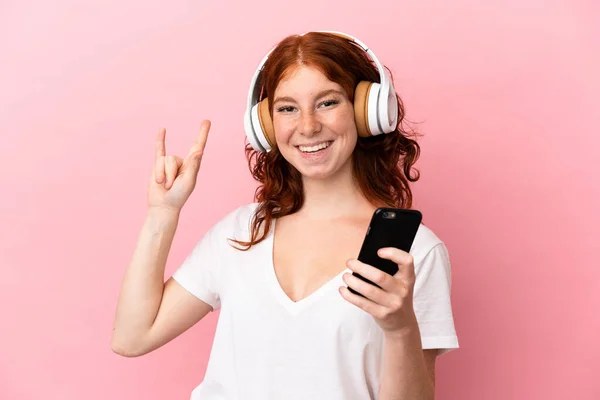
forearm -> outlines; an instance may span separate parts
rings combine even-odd
[[[122,348],[123,351],[136,351],[131,347],[140,342],[139,338],[149,330],[157,314],[161,302],[164,285],[164,272],[166,263],[178,223],[179,213],[165,210],[149,210],[138,238],[130,263],[124,275],[118,301],[115,319],[112,341],[113,347]]]
[[[378,400],[433,400],[435,392],[434,383],[430,378],[424,358],[418,324],[416,322],[399,334],[386,334],[384,345],[384,355]]]

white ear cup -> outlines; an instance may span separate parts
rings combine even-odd
[[[398,107],[397,100],[395,96],[395,91],[391,85],[391,81],[387,79],[388,84],[382,85],[378,83],[372,83],[369,93],[368,102],[368,113],[367,117],[369,129],[373,136],[392,132],[397,128],[398,114]]]
[[[382,120],[388,122],[387,127],[387,132],[389,133],[395,131],[397,127],[398,123],[398,101],[395,91],[392,86],[392,90],[388,90],[387,97],[387,119]]]
[[[252,110],[247,110],[244,115],[244,126],[247,138],[253,148],[258,151],[267,151],[261,145],[257,137],[257,133],[254,128],[252,119]],[[258,125],[258,129],[260,129],[260,125]],[[254,106],[253,109],[258,107]],[[258,133],[259,135],[261,132]]]
[[[260,93],[260,89],[258,86],[259,77],[265,63],[276,46],[274,46],[263,58],[255,71],[251,81],[247,99],[247,106],[244,115],[244,127],[247,138],[254,150],[263,152],[268,151],[271,149],[267,142],[258,117],[258,106]],[[266,146],[265,146],[261,143],[266,143]]]
[[[379,83],[372,82],[368,97],[367,117],[367,121],[371,135],[375,136],[384,133],[378,122],[380,118],[379,105],[379,95],[381,87]]]
[[[381,130],[385,133],[390,133],[396,129],[398,121],[398,106],[395,89],[392,84],[391,79],[386,73],[386,77],[385,84],[380,87],[379,92],[378,105],[377,109],[378,113],[378,122]]]

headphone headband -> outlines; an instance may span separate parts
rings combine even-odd
[[[379,87],[382,90],[377,91],[376,106],[368,111],[371,131],[376,131],[372,134],[387,133],[392,125],[391,130],[395,129],[397,108],[394,89],[391,80],[373,51],[361,41],[351,35],[337,31],[310,31],[298,35],[303,36],[308,33],[314,32],[321,33],[329,33],[344,38],[353,42],[366,52],[374,63],[378,70],[380,78]],[[257,123],[259,118],[255,109],[260,99],[260,87],[258,86],[259,78],[267,60],[278,45],[275,45],[262,59],[253,76],[251,82],[247,100],[247,106],[244,118],[244,123],[247,136],[254,148],[263,151],[269,151],[272,147],[267,138],[262,132],[262,128]],[[382,109],[385,109],[388,121],[382,122],[380,117]],[[393,104],[389,96],[394,93]]]

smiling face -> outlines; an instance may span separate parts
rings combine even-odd
[[[357,133],[354,117],[354,106],[340,85],[331,81],[319,70],[301,64],[281,80],[276,89],[273,104],[273,123],[277,146],[283,157],[301,173],[304,179],[326,179],[341,174],[352,173],[351,156],[357,141]]]

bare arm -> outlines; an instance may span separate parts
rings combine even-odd
[[[151,209],[148,213],[137,242],[131,262],[125,273],[120,292],[111,341],[111,348],[118,354],[129,357],[143,355],[161,346],[187,330],[212,310],[211,306],[193,296],[172,279],[164,283],[164,270],[179,218],[178,213],[169,210]]]
[[[148,202],[148,212],[136,244],[133,255],[122,282],[111,339],[111,347],[115,352],[124,356],[139,356],[160,347],[186,330],[206,315],[213,308],[188,292],[172,279],[164,281],[165,266],[176,230],[181,210],[194,188],[211,121],[204,121],[198,134],[188,154],[184,159],[174,156],[167,156],[165,148],[165,130],[161,129],[156,139],[155,163],[149,185]]]
[[[418,327],[408,331],[400,336],[394,337],[390,335],[386,336],[381,384],[379,395],[382,400],[406,399],[415,400],[433,400],[435,393],[435,361],[438,350],[422,350]]]

